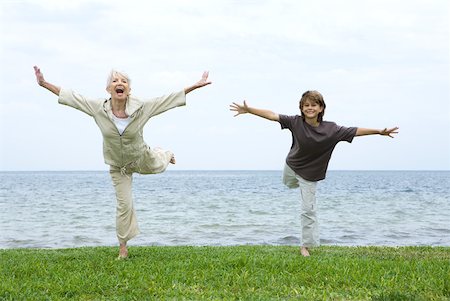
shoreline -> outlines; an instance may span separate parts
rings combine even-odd
[[[258,247],[265,248],[263,247],[272,248],[299,248],[301,245],[293,244],[243,244],[221,245],[210,245],[206,244],[202,245],[173,245],[155,244],[151,245],[129,244],[128,248],[181,248],[233,248]],[[427,249],[429,248],[434,249],[436,248],[449,249],[450,252],[450,245],[348,245],[326,244],[321,244],[320,246],[312,248],[316,248],[356,249],[399,249]],[[86,249],[111,248],[118,248],[118,242],[117,245],[95,245],[97,246],[89,245],[83,246],[61,247],[20,247],[6,248],[0,247],[0,252],[27,250],[58,251]]]

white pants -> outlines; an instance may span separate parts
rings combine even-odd
[[[134,207],[132,193],[132,187],[133,173],[148,174],[154,174],[163,172],[167,167],[173,155],[170,151],[164,151],[160,149],[153,150],[150,150],[141,157],[138,161],[121,168],[113,166],[110,167],[110,174],[115,189],[117,202],[116,211],[116,233],[120,244],[123,244],[140,233],[139,229],[136,214]]]
[[[283,183],[290,188],[296,188],[300,187],[301,195],[301,216],[302,238],[302,246],[311,247],[320,245],[319,234],[319,228],[316,210],[316,197],[315,197],[317,182],[308,181],[297,175],[286,163],[283,174]]]

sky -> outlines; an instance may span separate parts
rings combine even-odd
[[[92,118],[74,109],[58,104],[56,96],[37,85],[33,70],[34,64],[40,67],[47,81],[91,98],[108,98],[105,87],[108,74],[113,69],[124,71],[131,77],[131,93],[137,97],[151,98],[177,91],[198,81],[204,70],[209,70],[212,84],[187,95],[187,104],[150,119],[144,130],[145,141],[151,146],[172,150],[178,162],[170,170],[281,170],[291,145],[291,134],[277,123],[246,114],[236,117],[229,110],[230,103],[246,100],[249,105],[288,115],[299,114],[298,101],[305,90],[319,90],[323,95],[327,106],[324,118],[340,125],[370,128],[400,127],[400,133],[393,139],[381,136],[356,137],[352,143],[342,142],[337,145],[329,165],[329,170],[450,170],[450,99],[449,2],[445,0],[348,0],[344,1],[324,0],[313,1],[297,0],[196,0],[138,1],[94,0],[90,1],[52,0],[1,0],[0,5],[0,125],[3,131],[0,146],[0,171],[50,170],[109,170],[103,161],[101,134]]]

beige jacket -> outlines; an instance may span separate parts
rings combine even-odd
[[[131,120],[121,136],[115,124],[112,119],[111,99],[88,99],[79,94],[67,89],[61,89],[58,100],[59,103],[70,106],[83,112],[93,117],[99,128],[103,136],[103,153],[105,163],[113,167],[124,168],[132,163],[136,162],[143,156],[148,155],[150,149],[143,139],[143,128],[147,121],[152,117],[175,107],[186,105],[186,96],[184,90],[164,96],[142,101],[134,97],[129,97],[126,104],[126,114],[131,117]]]

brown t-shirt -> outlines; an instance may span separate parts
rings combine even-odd
[[[346,141],[351,143],[356,133],[357,128],[340,126],[333,122],[326,121],[322,121],[318,127],[314,127],[305,122],[301,116],[297,115],[293,116],[279,115],[279,121],[282,129],[289,129],[292,134],[292,145],[286,160],[287,165],[297,174],[303,178],[310,181],[319,181],[325,178],[328,165],[333,151],[337,143],[341,141]]]

